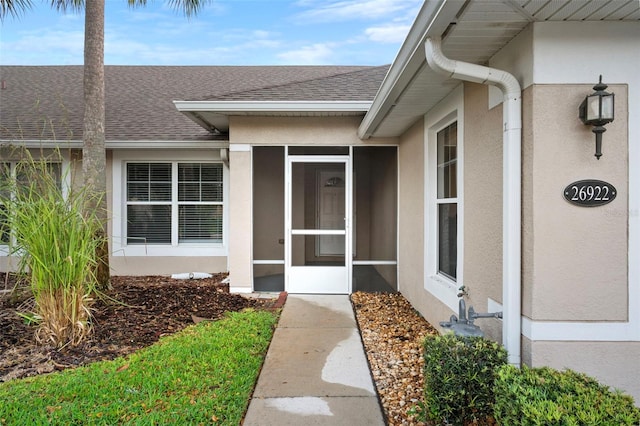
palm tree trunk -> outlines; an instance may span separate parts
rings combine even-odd
[[[105,87],[104,64],[104,20],[105,0],[87,0],[85,4],[85,35],[84,58],[84,126],[82,159],[84,183],[89,197],[87,212],[95,212],[106,229],[108,216],[106,202],[106,159],[105,136]],[[99,290],[109,287],[109,259],[108,240],[103,237],[107,234],[105,228],[102,236],[105,242],[98,253],[98,266],[96,272]]]

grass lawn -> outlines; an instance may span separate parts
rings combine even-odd
[[[246,409],[277,320],[277,313],[251,310],[237,313],[229,313],[224,319],[214,322],[204,322],[162,339],[156,344],[126,357],[106,362],[100,362],[76,369],[48,375],[0,383],[0,424],[14,425],[131,424],[142,425],[165,424],[215,424],[238,425]]]

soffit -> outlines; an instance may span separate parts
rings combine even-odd
[[[441,36],[443,52],[449,58],[466,62],[486,65],[493,56],[532,22],[555,21],[640,21],[640,2],[636,0],[475,0],[468,1],[448,0],[427,0],[421,12],[426,16],[419,15],[406,40],[411,41],[411,33],[420,34],[414,37],[415,46],[403,46],[409,54],[403,59],[401,51],[395,61],[360,129],[360,137],[392,137],[400,135],[448,94],[458,85],[460,81],[448,79],[430,69],[426,63],[423,45],[428,36]],[[428,3],[440,3],[431,12],[427,10]],[[396,81],[386,81],[394,77],[394,68],[401,70],[395,74]],[[385,82],[388,89],[385,93]]]

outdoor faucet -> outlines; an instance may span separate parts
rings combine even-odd
[[[467,312],[465,299],[459,299],[459,312],[458,316],[454,315],[451,316],[449,321],[444,321],[440,322],[440,325],[445,328],[451,329],[456,334],[466,336],[483,336],[484,334],[477,325],[474,324],[475,319],[480,318],[502,318],[502,312],[486,313],[477,313],[471,305]]]
[[[470,306],[468,312],[469,320],[467,321],[471,324],[478,318],[496,318],[500,319],[504,316],[502,312],[484,313],[476,313],[473,307],[474,306]]]
[[[466,305],[466,304],[463,298],[462,297],[459,301],[459,322],[467,323],[465,322],[467,322]]]

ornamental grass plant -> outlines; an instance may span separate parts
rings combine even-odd
[[[0,200],[3,206],[5,235],[9,236],[10,253],[20,259],[18,268],[20,273],[27,274],[35,304],[33,312],[24,316],[30,320],[37,322],[36,338],[38,342],[57,346],[78,345],[91,331],[91,306],[95,290],[96,249],[103,241],[95,236],[102,227],[94,212],[85,212],[87,199],[85,190],[70,188],[63,192],[60,163],[46,159],[34,160],[27,152],[22,152],[22,158],[9,174],[5,168]],[[58,152],[55,158],[61,158]]]

